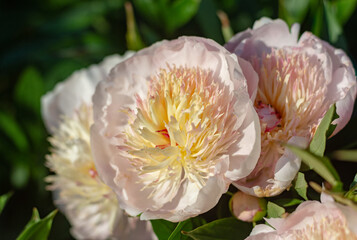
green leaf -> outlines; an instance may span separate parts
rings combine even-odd
[[[339,22],[336,16],[335,10],[333,7],[332,3],[329,1],[324,0],[324,9],[326,14],[326,18],[328,27],[328,32],[330,41],[333,43],[337,42],[338,38],[342,33],[342,27]]]
[[[32,216],[30,220],[26,225],[24,229],[27,229],[37,222],[40,221],[40,218],[38,210],[35,208],[33,208],[33,211]]]
[[[312,6],[311,9],[315,9],[314,13],[312,17],[313,18],[312,31],[313,34],[319,37],[322,33],[323,27],[324,10],[322,4],[319,4]],[[315,2],[315,1],[311,1],[313,2],[311,3]],[[319,2],[320,1],[316,1],[317,2]]]
[[[40,99],[44,92],[44,87],[42,78],[40,74],[36,69],[32,67],[28,67],[21,75],[18,82],[15,87],[15,100],[20,104],[39,114],[40,112]]]
[[[332,122],[333,121],[339,117],[336,112],[336,107],[334,103],[326,113],[324,117],[321,121],[310,144],[309,147],[309,151],[313,153],[318,156],[323,156],[324,154],[325,149],[326,145],[326,140],[333,132],[336,127],[336,125],[331,124]]]
[[[274,203],[280,206],[286,207],[290,207],[293,206],[298,205],[304,201],[300,199],[294,199],[280,198],[275,200],[274,199]]]
[[[30,176],[30,172],[29,165],[24,162],[18,162],[13,165],[11,172],[10,179],[13,186],[19,189],[23,188],[28,184]]]
[[[168,221],[160,219],[158,220],[151,220],[152,228],[159,240],[167,240],[175,229],[178,224]]]
[[[337,172],[332,165],[328,158],[318,156],[312,153],[307,150],[291,145],[286,145],[293,153],[302,159],[302,161],[327,181],[333,186],[336,187],[340,187],[343,185],[342,184],[339,177]]]
[[[353,181],[350,186],[350,190],[351,189],[356,185],[357,185],[357,174],[356,174]]]
[[[356,174],[353,181],[350,186],[350,188],[348,192],[346,192],[345,197],[357,203],[357,174]]]
[[[294,183],[294,187],[296,191],[303,199],[308,200],[306,195],[307,191],[308,185],[305,179],[305,177],[303,173],[299,172],[297,175],[296,179]]]
[[[160,10],[160,5],[162,1],[146,0],[134,0],[133,3],[136,10],[148,21],[155,24],[156,25],[160,25],[160,23],[164,24],[162,20],[164,12],[160,14],[161,8]]]
[[[135,7],[143,17],[150,22],[154,23],[157,27],[162,27],[162,25],[167,33],[171,34],[178,28],[182,26],[188,22],[197,12],[200,5],[201,0],[176,0],[172,1],[162,0],[134,0],[133,2]]]
[[[166,23],[166,29],[169,33],[173,33],[176,29],[182,26],[190,20],[197,12],[201,1],[199,0],[175,0],[169,9],[168,14],[169,14],[167,18],[164,20],[168,21]]]
[[[195,240],[242,240],[246,238],[250,233],[252,228],[252,224],[245,222],[240,221],[233,217],[225,218],[213,221],[209,223],[199,227],[189,232],[182,232],[185,234]]]
[[[136,51],[141,49],[145,47],[145,45],[143,42],[137,29],[134,15],[131,3],[126,1],[125,6],[126,15],[127,31],[126,36],[127,46],[129,50],[134,50]]]
[[[227,42],[232,38],[234,34],[232,29],[230,25],[229,19],[226,13],[220,10],[217,13],[217,15],[219,18],[221,22],[221,28],[222,34],[224,38],[225,42]]]
[[[168,221],[160,219],[161,220],[151,220],[151,222],[153,229],[159,240],[184,240],[189,238],[181,233],[183,231],[188,232],[186,231],[191,231],[193,228],[198,227],[206,223],[204,219],[203,218],[198,216],[198,217],[191,218],[185,221],[177,223],[175,223]]]
[[[182,235],[181,231],[188,231],[192,230],[193,226],[191,219],[189,219],[178,223],[176,227],[169,237],[168,240],[175,240],[188,239],[188,237],[184,235]]]
[[[337,159],[338,160],[344,161],[357,162],[357,150],[338,150],[333,153],[333,157]]]
[[[341,26],[342,26],[349,20],[351,16],[354,12],[356,8],[357,4],[357,0],[337,0],[339,1],[335,1],[331,2],[332,6],[333,4],[335,8],[336,17]]]
[[[279,0],[279,17],[285,20],[290,26],[294,23],[302,23],[308,11],[310,0]]]
[[[3,113],[0,112],[0,130],[4,133],[10,138],[17,148],[21,151],[25,151],[28,147],[28,142],[26,137],[21,128],[13,117],[7,114]]]
[[[195,18],[201,29],[202,29],[204,36],[214,40],[219,43],[224,43],[223,35],[222,34],[220,21],[216,13],[217,11],[215,4],[213,0],[204,0],[201,4],[197,14]]]
[[[53,220],[58,210],[53,211],[43,219],[40,219],[37,209],[33,209],[33,214],[30,220],[20,235],[17,239],[18,240],[45,240],[47,239],[50,232]]]
[[[114,11],[120,9],[122,6],[124,1],[120,0],[112,1],[104,1],[98,0],[100,1],[81,2],[79,1],[68,8],[64,9],[63,13],[55,15],[54,17],[47,22],[41,26],[41,30],[47,33],[55,32],[56,31],[60,33],[67,33],[82,30],[89,27],[95,23],[95,20],[101,17],[110,11]]]
[[[0,214],[1,214],[7,202],[13,194],[13,192],[9,192],[9,193],[1,195],[0,198]]]
[[[285,212],[285,209],[274,203],[269,201],[267,205],[267,214],[268,218],[278,218],[282,216]]]
[[[207,223],[205,219],[203,217],[197,216],[198,217],[191,218],[192,223],[194,228],[201,226]]]

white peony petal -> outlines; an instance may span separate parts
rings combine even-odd
[[[230,167],[231,177],[237,179],[248,174],[253,169],[259,154],[260,144],[259,124],[247,91],[246,77],[255,82],[257,77],[247,62],[243,63],[243,69],[238,63],[237,58],[212,40],[194,37],[182,37],[172,41],[163,41],[139,52],[131,58],[119,64],[112,70],[108,79],[100,83],[93,98],[94,106],[94,123],[91,136],[92,148],[99,175],[117,194],[120,205],[131,215],[141,214],[141,219],[152,219],[161,218],[173,221],[181,221],[207,211],[215,206],[221,196],[227,189],[232,180],[224,176]],[[228,150],[233,143],[239,147],[235,150]],[[235,170],[231,162],[236,162],[235,166],[242,169]]]

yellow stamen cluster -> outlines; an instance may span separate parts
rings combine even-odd
[[[55,174],[47,177],[46,180],[52,184],[48,186],[48,190],[57,191],[59,195],[57,201],[65,211],[71,212],[75,219],[83,208],[90,206],[92,204],[98,204],[100,214],[107,214],[108,221],[114,221],[117,205],[117,201],[115,195],[110,188],[101,181],[97,175],[96,169],[94,163],[91,153],[90,142],[90,126],[92,123],[92,108],[83,104],[78,110],[73,118],[65,117],[53,136],[48,139],[52,146],[51,154],[47,156],[47,165]]]
[[[246,179],[242,180],[246,186],[253,187],[262,179],[274,179],[274,171],[276,162],[284,153],[285,149],[280,143],[286,142],[293,136],[305,137],[311,139],[321,119],[329,107],[325,101],[327,89],[327,84],[321,60],[316,56],[311,56],[307,53],[292,49],[274,49],[268,54],[264,53],[260,58],[254,56],[250,61],[257,72],[259,76],[259,83],[255,106],[258,112],[264,112],[271,111],[278,122],[273,128],[268,128],[270,123],[264,121],[264,117],[260,115],[261,125],[261,133],[262,141],[261,158],[254,170]],[[273,187],[266,182],[265,187],[255,189],[257,196],[270,196],[278,194],[283,190],[276,186]],[[269,108],[262,111],[262,106]]]
[[[340,217],[328,216],[321,219],[316,220],[312,225],[308,225],[304,228],[300,230],[293,230],[291,234],[295,240],[322,240],[326,239],[333,240],[357,240],[357,236],[350,230],[345,219],[343,219]]]
[[[213,76],[212,71],[199,68],[192,68],[171,66],[167,69],[163,69],[151,79],[147,99],[143,100],[137,95],[137,112],[129,111],[130,124],[126,131],[126,143],[129,148],[128,155],[133,166],[140,174],[146,188],[153,188],[150,197],[161,195],[175,195],[183,181],[189,181],[197,184],[198,189],[204,186],[207,178],[214,175],[215,167],[220,160],[220,156],[226,153],[228,148],[237,138],[238,133],[235,126],[236,117],[233,113],[233,108],[235,101],[233,95],[226,86]]]
[[[325,96],[327,90],[325,76],[321,65],[321,61],[315,56],[309,56],[305,53],[301,53],[297,51],[287,51],[282,48],[262,57],[262,62],[258,65],[257,60],[252,61],[255,68],[259,74],[259,86],[256,101],[256,105],[260,102],[270,105],[281,115],[281,126],[276,128],[275,130],[263,135],[264,140],[275,140],[279,141],[288,139],[293,135],[309,137],[313,134],[313,130],[316,126],[326,110],[325,101]]]

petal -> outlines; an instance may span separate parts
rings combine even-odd
[[[326,42],[319,39],[315,36],[308,32],[303,34],[299,42],[301,44],[305,47],[309,45],[315,48],[318,48],[320,52],[324,50],[326,55],[330,60],[332,65],[324,66],[326,70],[332,71],[331,77],[326,75],[328,87],[327,86],[328,91],[326,96],[326,100],[329,101],[329,105],[336,103],[336,110],[339,117],[334,122],[337,126],[333,134],[334,135],[340,131],[348,122],[352,114],[354,102],[356,98],[357,91],[355,73],[353,66],[350,60],[343,50],[339,49],[336,49]]]
[[[41,109],[43,120],[48,131],[52,133],[55,128],[57,128],[62,116],[66,116],[71,117],[79,106],[84,103],[90,105],[91,105],[91,99],[98,82],[104,80],[112,67],[118,63],[131,56],[134,52],[127,52],[124,56],[114,55],[107,57],[99,64],[90,66],[89,68],[80,70],[75,72],[68,78],[64,81],[57,84],[53,91],[46,93],[41,99]]]
[[[349,229],[357,235],[357,211],[354,209],[348,206],[343,205],[338,203],[335,203],[335,204],[343,214],[346,218]]]
[[[258,160],[257,169],[254,170],[251,176],[233,183],[237,188],[249,194],[261,197],[269,197],[278,195],[287,188],[295,177],[300,168],[301,160],[297,157],[289,150],[286,147],[283,155],[280,155],[276,149],[269,147],[272,149],[266,149],[267,153]],[[288,144],[296,145],[305,148],[308,144],[308,139],[295,136],[289,139]]]
[[[93,97],[94,109],[94,124],[91,130],[91,142],[93,154],[98,172],[104,182],[110,186],[116,192],[121,207],[130,215],[141,213],[141,219],[151,219],[162,218],[172,221],[181,221],[209,210],[217,203],[220,197],[227,189],[231,181],[224,175],[230,166],[231,157],[225,154],[217,156],[215,165],[210,167],[203,184],[188,178],[184,179],[181,174],[177,174],[179,181],[174,180],[159,182],[160,188],[156,189],[146,186],[150,180],[145,180],[145,174],[152,179],[160,179],[155,177],[158,173],[140,173],[131,157],[125,149],[125,139],[124,135],[129,124],[129,117],[124,111],[136,113],[137,109],[137,98],[146,99],[150,84],[154,76],[164,69],[168,70],[171,66],[193,68],[200,68],[212,71],[212,79],[220,85],[224,85],[228,93],[233,93],[241,107],[234,106],[234,113],[239,119],[231,124],[242,133],[239,141],[244,141],[242,145],[237,145],[238,150],[234,151],[232,159],[241,170],[234,174],[235,179],[246,175],[246,171],[253,169],[259,155],[260,137],[259,120],[254,110],[248,94],[245,74],[254,80],[254,72],[246,61],[243,70],[238,64],[237,57],[226,50],[212,40],[193,37],[182,37],[176,40],[161,42],[139,52],[135,55],[113,68],[107,80],[99,84]],[[150,196],[155,189],[155,197]],[[249,141],[255,142],[252,146]],[[248,113],[244,110],[249,108]]]
[[[245,59],[249,59],[254,55],[260,56],[262,52],[269,53],[271,48],[280,48],[288,46],[297,46],[297,26],[296,24],[292,30],[292,33],[290,33],[289,28],[285,22],[279,19],[273,20],[267,18],[263,18],[255,22],[253,30],[248,30],[244,32],[238,34],[231,39],[225,46],[229,51],[237,54]]]
[[[241,133],[240,137],[228,150],[230,157],[230,162],[229,169],[226,173],[225,176],[233,181],[237,181],[237,180],[245,177],[251,173],[255,167],[260,156],[261,142],[260,126],[259,119],[256,113],[252,104],[250,103],[246,111],[246,116],[245,120],[240,128]]]
[[[285,150],[284,154],[278,161],[275,167],[275,170],[274,179],[279,182],[286,183],[281,185],[285,187],[291,183],[291,182],[295,177],[300,168],[301,162],[301,160],[287,148],[285,148]],[[301,148],[305,148],[309,145],[309,140],[306,138],[295,136],[288,141],[288,145],[289,144],[300,147]]]
[[[265,224],[259,224],[255,226],[250,234],[250,236],[256,235],[261,233],[265,233],[274,232],[275,230],[275,229]]]
[[[257,92],[259,79],[258,75],[254,70],[251,64],[247,61],[242,58],[238,57],[238,61],[246,80],[247,80],[247,86],[249,95],[252,102],[254,102]]]

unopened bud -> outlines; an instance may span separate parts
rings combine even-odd
[[[266,209],[267,203],[265,199],[264,198],[260,198],[248,195],[242,192],[238,192],[233,195],[233,196],[231,200],[231,208],[233,215],[239,219],[239,220],[247,222],[255,222],[261,220],[266,214]]]

